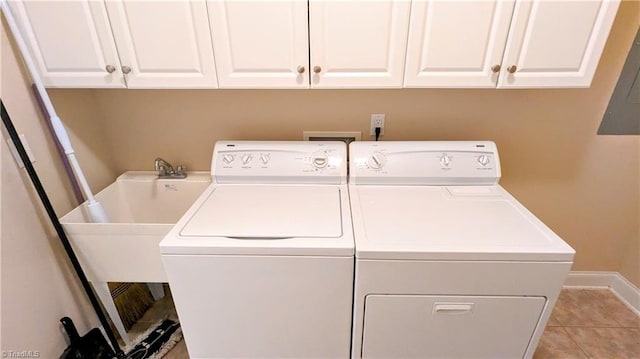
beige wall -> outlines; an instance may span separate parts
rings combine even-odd
[[[0,225],[1,243],[1,338],[3,351],[16,351],[31,350],[40,352],[40,358],[57,358],[68,344],[59,324],[59,318],[69,316],[74,320],[80,332],[84,333],[90,328],[98,325],[98,321],[70,265],[25,171],[19,169],[9,151],[5,138],[9,138],[3,128],[3,137],[0,146],[2,195]],[[2,99],[19,133],[25,135],[36,159],[34,165],[58,214],[64,214],[74,206],[70,188],[61,167],[61,163],[40,116],[31,92],[28,79],[16,56],[16,51],[7,38],[7,28],[3,22],[0,31],[0,87]],[[94,162],[91,180],[97,186],[108,183],[114,175],[105,164]],[[89,126],[78,126],[80,135],[93,137],[99,134],[93,124]],[[83,159],[91,159],[90,151],[82,154]],[[77,99],[86,100],[81,95]]]
[[[153,159],[158,155],[174,163],[184,163],[191,169],[208,170],[214,141],[222,139],[249,139],[290,140],[301,139],[303,130],[362,131],[366,138],[371,113],[387,113],[384,140],[428,140],[489,139],[498,142],[503,168],[503,185],[577,250],[574,270],[597,270],[618,271],[640,286],[639,209],[639,162],[640,142],[638,136],[597,136],[596,132],[640,21],[640,2],[626,0],[622,5],[591,88],[585,89],[518,90],[460,90],[448,89],[359,90],[55,90],[55,102],[73,122],[87,121],[102,129],[108,145],[108,157],[101,156],[103,161],[112,161],[115,171],[152,169]],[[89,149],[98,138],[84,135],[81,139]],[[79,120],[77,111],[88,113],[87,106],[96,114]]]

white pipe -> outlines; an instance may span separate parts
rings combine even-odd
[[[36,88],[49,115],[49,119],[59,142],[63,148],[75,175],[87,200],[87,207],[91,222],[102,223],[109,222],[109,218],[101,204],[95,198],[90,188],[82,170],[77,160],[67,132],[61,120],[58,116],[45,88],[42,83],[39,73],[31,57],[26,44],[20,32],[17,24],[9,8],[9,3],[5,0],[0,0],[0,5],[3,13],[24,60]]]

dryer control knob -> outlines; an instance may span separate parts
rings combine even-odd
[[[485,155],[480,155],[477,160],[480,165],[485,166],[489,164],[490,160],[489,156]]]
[[[230,154],[227,154],[223,155],[223,162],[228,165],[232,163],[234,160],[234,156]]]
[[[440,162],[443,167],[449,167],[451,163],[451,157],[449,156],[445,153],[446,154],[442,154],[442,155],[440,158]]]
[[[270,159],[269,154],[261,154],[260,156],[260,160],[264,166],[265,165],[270,161]]]
[[[250,154],[247,154],[242,156],[242,163],[246,165],[247,164],[250,162],[251,162],[252,158]]]
[[[369,158],[367,162],[369,168],[378,169],[380,169],[385,165],[386,161],[386,156],[383,154],[379,152],[374,152]]]
[[[328,162],[328,157],[326,153],[324,152],[319,152],[312,155],[312,163],[315,168],[323,168],[327,166]]]

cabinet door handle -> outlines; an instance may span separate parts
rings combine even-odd
[[[512,74],[516,72],[517,71],[517,67],[514,65],[507,67],[507,71]]]
[[[305,71],[306,70],[304,66],[301,65],[297,67],[297,71],[299,74],[303,74]]]
[[[320,66],[314,66],[313,70],[315,74],[316,73],[317,74],[321,72],[322,70]]]
[[[501,70],[501,66],[498,64],[495,65],[491,67],[491,71],[494,73],[497,73]]]
[[[122,72],[125,74],[129,74],[131,72],[131,68],[128,66],[122,66]]]
[[[116,67],[112,65],[106,65],[105,69],[108,73],[112,73],[116,71]]]
[[[468,314],[472,312],[474,304],[472,303],[435,303],[433,310],[434,313],[438,313],[452,315]]]

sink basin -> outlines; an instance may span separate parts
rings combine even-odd
[[[110,218],[110,223],[91,223],[83,205],[79,206],[61,218],[61,222],[77,256],[89,280],[93,282],[168,282],[162,262],[158,244],[180,218],[210,183],[211,177],[209,172],[190,172],[185,179],[158,179],[155,172],[136,172],[125,172],[113,183],[96,195],[96,199],[101,202]]]

